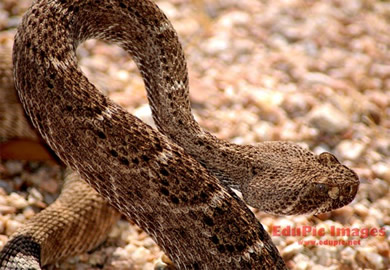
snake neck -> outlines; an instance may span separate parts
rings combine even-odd
[[[156,102],[154,97],[159,86],[147,87],[147,91],[151,106],[154,120],[158,129],[181,147],[221,181],[226,186],[240,190],[242,184],[249,176],[249,165],[245,159],[246,148],[251,146],[241,146],[219,139],[201,128],[192,115],[188,96],[188,87],[184,84],[176,88],[174,94],[168,89],[160,89],[159,92],[164,94],[168,98],[162,98]]]
[[[219,139],[208,132],[203,130],[199,131],[201,132],[195,133],[176,134],[174,138],[177,143],[183,147],[183,148],[209,171],[219,179],[223,185],[242,191],[242,185],[252,177],[251,171],[252,161],[249,159],[247,154],[252,146],[248,145],[238,145]]]

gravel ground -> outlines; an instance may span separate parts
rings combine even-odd
[[[320,1],[288,0],[261,1],[216,0],[200,1],[171,0],[157,2],[167,15],[178,32],[184,47],[188,61],[193,111],[202,126],[219,137],[241,144],[251,144],[267,140],[289,140],[305,145],[317,153],[330,151],[359,174],[361,183],[356,199],[349,205],[333,212],[315,216],[299,216],[279,217],[257,212],[258,218],[270,233],[278,228],[308,228],[325,231],[324,236],[310,232],[307,236],[274,235],[273,239],[290,269],[390,269],[390,49],[390,2],[370,0],[324,0]],[[2,161],[0,167],[0,248],[7,240],[9,235],[24,221],[53,201],[61,188],[61,168],[49,164],[14,161]],[[114,100],[150,124],[151,119],[143,84],[134,64],[120,48],[89,40],[79,48],[80,62],[87,76]],[[122,219],[114,228],[108,240],[94,251],[70,259],[48,269],[153,269],[153,263],[163,254],[150,238],[137,227]],[[0,46],[11,46],[15,27],[31,1],[0,0]],[[354,236],[332,236],[332,228],[355,231]],[[351,240],[348,244],[328,245],[317,240]]]

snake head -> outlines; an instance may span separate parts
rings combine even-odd
[[[357,192],[359,184],[359,180],[357,174],[346,166],[340,163],[333,154],[326,152],[317,155],[295,144],[274,142],[269,142],[267,148],[272,153],[265,158],[262,153],[261,161],[268,160],[265,164],[252,168],[253,174],[252,179],[242,184],[241,189],[244,200],[250,205],[262,211],[274,214],[286,215],[301,214],[317,214],[327,212],[344,206],[350,203],[354,198]]]
[[[320,207],[312,210],[312,214],[317,214],[327,212],[344,206],[350,203],[356,195],[359,185],[359,179],[357,174],[346,166],[340,163],[334,155],[327,152],[323,152],[318,157],[318,162],[326,168],[328,173],[318,182],[313,182],[312,186],[313,196],[317,198],[324,198],[324,203],[322,203]]]

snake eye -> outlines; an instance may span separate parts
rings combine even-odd
[[[316,183],[318,184],[315,184],[315,188],[318,193],[322,193],[323,194],[327,193],[329,189],[328,185],[320,183]]]

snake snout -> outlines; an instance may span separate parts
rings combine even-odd
[[[346,194],[346,196],[354,198],[358,190],[359,184],[353,184],[351,185],[345,186],[344,189],[344,194]]]
[[[338,206],[334,208],[338,208],[348,204],[354,199],[356,194],[358,190],[359,184],[349,184],[351,185],[347,185],[339,187],[333,187],[328,193],[330,198],[333,199],[335,205],[339,205]],[[334,192],[331,191],[333,190]]]
[[[352,184],[342,187],[336,186],[329,188],[328,193],[329,197],[334,200],[347,201],[351,201],[355,196],[358,190],[358,184]]]

